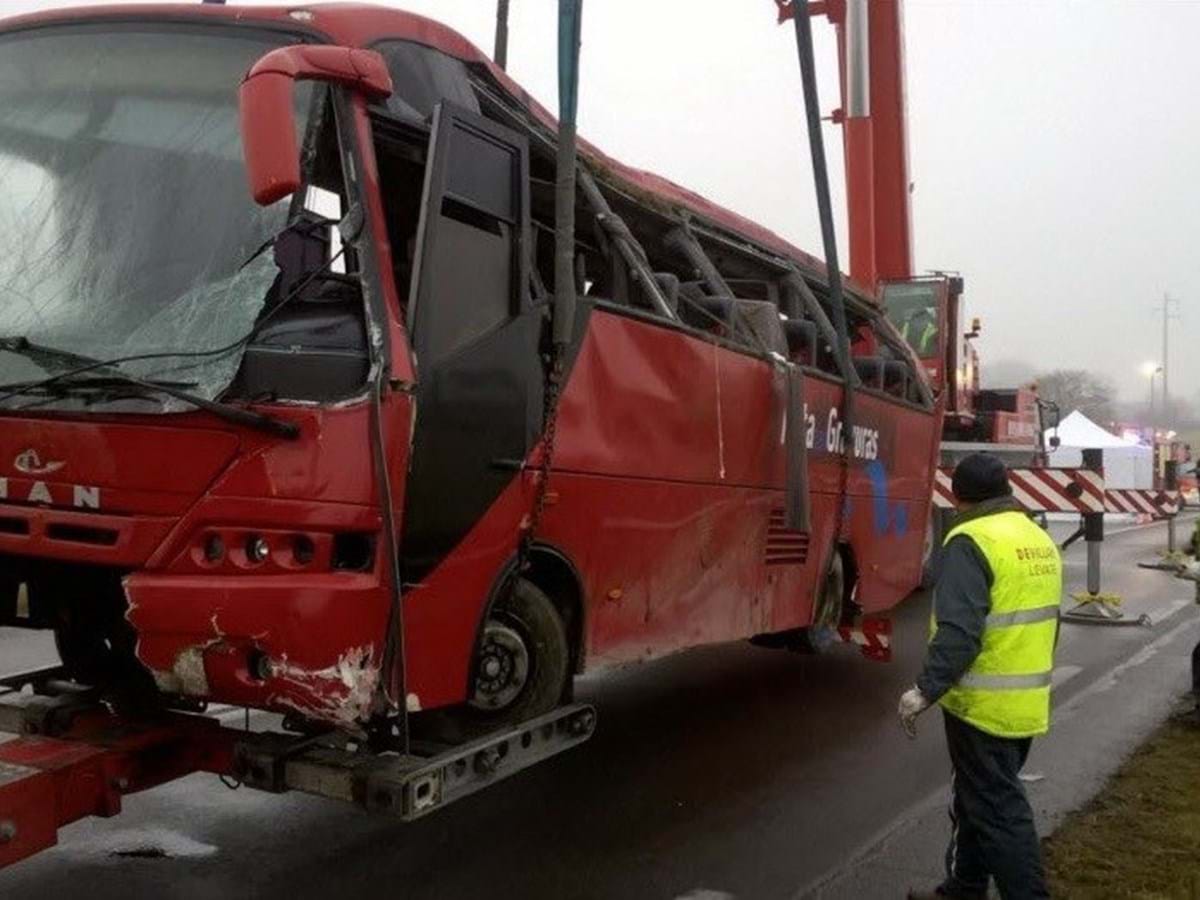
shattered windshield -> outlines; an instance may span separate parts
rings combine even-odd
[[[34,30],[0,37],[0,295],[0,339],[22,337],[32,343],[99,359],[145,354],[206,351],[236,343],[255,323],[277,271],[268,252],[243,267],[247,258],[286,223],[288,200],[265,209],[253,203],[247,188],[238,123],[238,85],[254,60],[288,39],[230,29],[91,26]],[[144,377],[168,377],[194,384],[193,392],[211,400],[229,386],[242,359],[240,346],[210,358],[133,362],[120,371]],[[73,368],[68,359],[17,352],[0,348],[0,385],[39,379]],[[297,109],[306,109],[308,90],[297,90]],[[170,402],[146,410],[180,408]]]
[[[888,318],[919,358],[937,356],[939,327],[935,283],[885,284],[883,297]]]

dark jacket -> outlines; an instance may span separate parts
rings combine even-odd
[[[923,669],[915,684],[931,703],[936,701],[966,673],[980,652],[986,617],[990,610],[990,591],[995,577],[986,559],[970,536],[960,534],[947,543],[935,565],[934,609],[937,625],[935,634],[928,648]],[[1020,509],[1019,504],[1009,496],[984,501],[963,512],[952,522],[951,527],[985,516]]]

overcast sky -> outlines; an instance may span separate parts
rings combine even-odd
[[[1200,26],[1200,3],[1187,0],[907,0],[906,33],[915,260],[917,269],[954,269],[966,276],[968,314],[983,317],[982,360],[1024,359],[1041,368],[1084,367],[1108,373],[1129,399],[1147,394],[1141,363],[1160,357],[1161,327],[1152,306],[1165,290],[1182,300],[1182,319],[1172,327],[1171,394],[1190,397],[1200,388],[1200,244],[1198,240],[1200,125],[1195,92],[1200,82],[1200,56],[1193,48]],[[818,257],[821,249],[805,140],[793,32],[775,25],[771,0],[589,0],[585,5],[580,127],[583,134],[623,161],[660,172],[780,232]],[[551,108],[555,100],[555,0],[511,0],[510,72]],[[490,50],[494,26],[493,0],[395,0],[389,4],[437,17]],[[837,104],[831,27],[821,18],[816,25],[826,110]],[[839,217],[843,209],[838,128],[827,125]],[[0,0],[4,15],[65,4],[29,0]]]

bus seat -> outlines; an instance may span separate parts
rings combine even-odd
[[[816,358],[817,332],[815,323],[801,319],[788,319],[781,322],[784,332],[790,356],[792,360],[804,365],[814,365]]]
[[[869,388],[882,389],[884,376],[885,360],[876,356],[853,357],[853,364],[864,386]]]
[[[735,299],[739,322],[751,333],[750,338],[753,345],[757,349],[775,353],[784,358],[788,358],[788,345],[776,304],[769,301]]]
[[[692,326],[705,331],[728,334],[731,321],[734,302],[734,298],[709,296],[703,290],[699,282],[685,282],[680,285],[679,294],[681,298],[680,313],[682,320]]]
[[[889,360],[884,363],[883,388],[886,393],[902,398],[906,398],[908,393],[908,378],[909,370],[907,365],[901,361]]]

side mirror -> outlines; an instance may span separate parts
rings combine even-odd
[[[971,330],[964,337],[967,339],[972,339],[978,337],[981,332],[981,320],[978,316],[972,319],[971,326]]]
[[[376,99],[387,97],[393,90],[391,78],[382,56],[374,51],[335,46],[295,45],[273,50],[258,60],[243,80],[239,94],[241,128],[245,162],[252,195],[259,205],[268,205],[296,191],[301,185],[300,164],[293,113],[293,93],[295,81],[316,80],[342,85]]]

